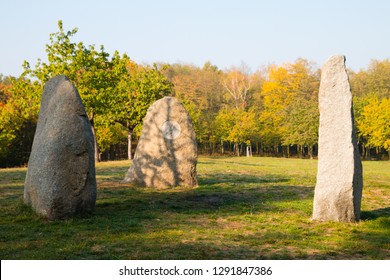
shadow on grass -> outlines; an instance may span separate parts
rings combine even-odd
[[[264,164],[260,163],[248,163],[244,162],[228,161],[223,161],[224,164],[238,165],[245,166],[264,166]]]
[[[385,207],[387,208],[382,208],[369,211],[362,211],[361,214],[361,219],[364,220],[372,220],[377,219],[381,217],[385,217],[389,218],[390,216],[390,207]]]
[[[0,187],[2,184],[6,184],[12,182],[24,182],[25,177],[26,175],[26,171],[28,170],[20,169],[0,169]]]
[[[119,199],[103,199],[98,202],[97,208],[110,208],[110,212],[123,209],[127,209],[134,212],[141,212],[146,210],[161,213],[169,211],[179,213],[197,214],[214,212],[216,210],[232,214],[242,213],[243,207],[250,206],[254,207],[258,211],[271,211],[278,206],[273,206],[273,202],[288,201],[293,201],[312,197],[313,193],[313,188],[294,186],[281,186],[272,186],[264,188],[248,188],[234,191],[230,190],[216,191],[212,190],[204,191],[191,190],[178,192],[154,192],[146,193],[133,189],[123,193],[124,196],[118,196]]]
[[[261,176],[257,176],[245,174],[229,173],[213,173],[212,175],[200,176],[198,180],[200,186],[210,186],[224,183],[233,184],[239,184],[237,183],[244,184],[257,183],[261,184],[268,183],[284,183],[290,181],[290,178],[278,175],[270,174],[265,175]]]
[[[313,187],[294,186],[283,184],[289,179],[276,175],[269,175],[261,177],[257,176],[231,174],[231,176],[224,174],[213,174],[199,179],[200,187],[193,189],[172,189],[163,191],[159,191],[151,189],[123,186],[113,189],[102,189],[100,193],[102,199],[98,201],[97,208],[106,208],[105,212],[109,211],[114,213],[118,208],[121,212],[124,209],[134,212],[140,212],[151,211],[157,215],[160,213],[170,212],[190,214],[198,214],[214,212],[217,210],[221,213],[229,214],[233,215],[238,214],[242,214],[243,209],[250,207],[258,211],[272,211],[279,207],[273,205],[274,202],[291,201],[313,198]]]
[[[118,183],[124,168],[117,169],[112,168],[115,172],[105,169],[98,187],[98,198],[95,213],[83,219],[77,218],[51,222],[37,218],[33,212],[23,206],[11,207],[23,193],[23,187],[3,189],[9,193],[9,202],[0,216],[3,222],[0,240],[5,244],[0,255],[3,259],[145,259],[318,259],[385,258],[390,236],[390,208],[385,208],[362,212],[362,220],[368,221],[361,227],[339,227],[329,223],[330,228],[336,228],[334,235],[346,235],[341,241],[330,240],[330,245],[324,244],[325,249],[307,246],[303,238],[312,238],[313,242],[326,243],[326,236],[319,242],[315,237],[321,234],[320,230],[309,222],[310,218],[307,210],[313,197],[314,187],[293,186],[289,177],[272,174],[261,176],[232,173],[218,173],[202,175],[199,179],[200,187],[193,189],[170,189],[162,191],[144,188],[129,187]],[[297,221],[298,225],[293,223],[283,228],[284,224],[289,224],[289,214],[302,215],[305,222]],[[303,205],[306,209],[302,212],[299,207],[291,210],[291,205]],[[17,174],[24,178],[25,172],[17,170]]]

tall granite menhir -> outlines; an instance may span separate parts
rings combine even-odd
[[[314,197],[313,220],[352,222],[360,220],[360,212],[362,193],[362,166],[358,149],[354,125],[352,106],[352,97],[345,65],[345,56],[332,56],[327,60],[322,69],[319,96],[320,121],[319,132],[318,171]]]
[[[31,153],[28,164],[28,171],[26,176],[24,192],[24,201],[34,209],[40,215],[50,220],[60,219],[68,216],[81,215],[94,210],[96,198],[96,184],[94,154],[94,140],[90,123],[77,90],[65,76],[61,75],[50,79],[45,85],[41,101],[41,107]]]
[[[191,119],[184,107],[176,98],[170,97],[164,97],[151,105],[145,117],[141,134],[135,154],[133,162],[128,171],[123,182],[129,182],[136,185],[157,188],[174,187],[178,186],[185,187],[193,187],[197,186],[197,175],[196,171],[197,157],[197,147],[196,138]]]

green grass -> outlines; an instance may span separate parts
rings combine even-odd
[[[216,158],[200,157],[198,167],[199,187],[195,189],[180,189],[156,190],[132,187],[120,183],[130,163],[126,161],[101,163],[97,164],[98,196],[96,210],[92,216],[51,222],[40,218],[21,202],[26,168],[0,169],[0,259],[390,259],[390,162],[364,162],[364,188],[362,204],[362,221],[358,223],[319,222],[311,220],[317,161],[311,160],[267,158]]]

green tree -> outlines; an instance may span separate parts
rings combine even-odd
[[[226,109],[222,109],[216,117],[215,121],[217,134],[221,141],[227,141],[234,144],[234,152],[237,156],[241,156],[241,149],[242,145],[251,146],[252,142],[258,132],[257,129],[256,119],[257,117],[255,111],[246,111],[240,108],[231,110]]]
[[[299,156],[303,157],[303,148],[308,146],[308,153],[310,158],[313,158],[313,148],[318,142],[318,134],[319,116],[317,98],[316,92],[311,98],[304,95],[301,95],[294,99],[287,110],[286,115],[286,121],[284,124],[285,133],[282,137],[282,144],[287,146],[287,156],[289,156],[289,146],[297,145]]]
[[[149,66],[138,65],[132,61],[125,55],[122,57],[115,53],[113,61],[114,66],[113,69],[118,81],[115,94],[109,101],[110,108],[109,117],[112,122],[121,124],[127,130],[128,144],[128,158],[131,159],[132,155],[131,145],[134,132],[139,131],[142,126],[143,120],[150,105],[157,100],[172,93],[172,85],[168,80],[166,76],[158,69],[157,65]]]
[[[230,130],[234,127],[235,123],[235,117],[228,109],[224,108],[219,111],[217,116],[216,116],[214,121],[215,131],[215,136],[221,143],[221,153],[224,154],[224,144],[225,140],[230,142],[230,136],[229,138]]]
[[[112,147],[123,142],[127,137],[127,133],[119,123],[113,123],[105,116],[98,115],[95,119],[96,127],[96,132],[98,147],[99,145],[100,155],[106,151],[112,151]],[[109,159],[114,159],[109,152]]]
[[[29,63],[25,62],[23,66],[25,70],[22,76],[38,79],[42,87],[50,78],[60,74],[66,75],[75,85],[82,99],[91,123],[95,138],[95,160],[99,161],[99,155],[97,146],[94,119],[97,114],[104,114],[107,110],[107,100],[112,94],[115,87],[115,81],[112,74],[112,63],[109,59],[109,54],[105,51],[102,45],[98,51],[93,45],[85,46],[82,42],[76,43],[72,42],[72,38],[77,32],[77,27],[70,31],[64,31],[62,21],[58,21],[59,32],[50,34],[50,43],[46,45],[47,63],[39,59],[36,65],[32,70]]]
[[[289,65],[289,71],[292,78],[296,84],[295,88],[296,94],[294,98],[287,104],[285,111],[285,118],[283,126],[282,144],[286,146],[289,154],[289,146],[297,144],[299,157],[303,157],[303,151],[304,147],[308,147],[308,153],[310,158],[313,158],[313,146],[317,144],[318,140],[319,113],[318,106],[318,93],[320,81],[320,75],[319,71],[316,71],[314,65],[306,60],[302,59],[298,59],[295,63]]]

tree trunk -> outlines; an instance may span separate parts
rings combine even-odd
[[[287,145],[287,158],[290,158],[290,145]]]
[[[132,158],[132,149],[131,145],[132,141],[132,132],[129,128],[128,131],[128,159],[131,160]]]
[[[221,141],[221,152],[223,156],[224,154],[224,144],[222,139]]]
[[[298,158],[302,158],[301,147],[302,146],[298,144],[297,147]]]
[[[311,144],[308,148],[308,151],[310,159],[313,159],[313,147]]]
[[[368,159],[369,156],[367,147],[364,145],[364,159]]]
[[[100,157],[97,143],[96,134],[94,126],[94,120],[93,113],[91,119],[90,117],[90,122],[93,135],[94,141],[94,154],[95,162],[99,162],[100,161]]]

